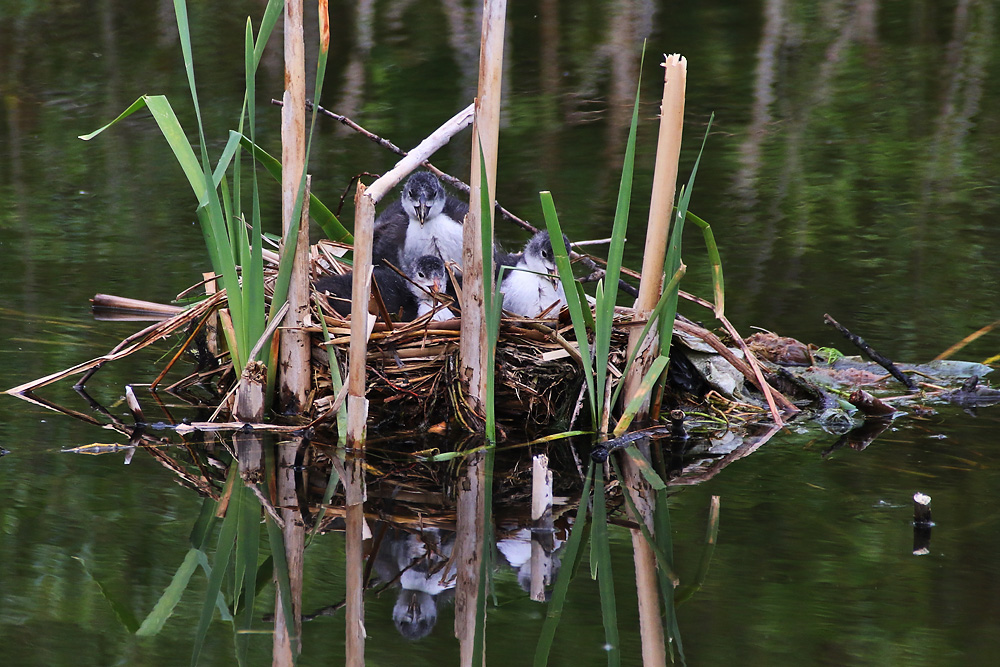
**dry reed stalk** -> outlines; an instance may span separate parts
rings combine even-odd
[[[344,462],[341,472],[341,480],[345,490],[345,506],[346,606],[345,613],[346,639],[345,664],[351,667],[364,667],[365,644],[363,582],[364,564],[363,544],[365,529],[364,506],[365,496],[363,449],[358,455]]]
[[[275,647],[279,645],[279,634],[283,654],[291,653],[297,655],[301,650],[303,571],[303,562],[305,542],[305,530],[296,486],[296,456],[303,443],[302,437],[295,437],[278,447],[275,472],[276,502],[280,508],[280,523],[282,531],[290,586],[292,614],[295,621],[295,637],[288,637],[283,598],[280,594],[275,596]],[[275,586],[278,591],[278,583],[275,577]]]
[[[484,452],[479,452],[470,458],[467,465],[464,482],[457,501],[456,536],[453,552],[456,575],[454,632],[460,643],[460,667],[473,667],[473,647],[475,636],[480,563],[483,556],[481,549],[486,528],[484,516],[486,485]]]
[[[258,361],[249,361],[240,378],[233,410],[234,416],[239,420],[249,423],[262,422],[265,408],[264,393],[264,388],[266,384],[266,369],[263,363]]]
[[[205,326],[206,345],[211,355],[217,356],[219,352],[218,341],[218,328],[219,326],[217,313],[211,313],[206,321]],[[218,291],[218,285],[214,272],[206,272],[202,273],[206,296],[210,296]]]
[[[660,297],[664,276],[664,261],[670,232],[682,135],[686,82],[686,59],[674,53],[664,60],[664,84],[653,185],[639,293],[634,306],[634,320],[647,320]],[[633,547],[643,660],[643,665],[663,665],[666,661],[663,626],[660,617],[659,591],[656,560],[651,547],[640,530],[631,530]],[[635,521],[643,521],[652,535],[654,530],[653,512],[655,505],[654,491],[629,456],[621,456],[625,490],[633,498],[638,516],[633,517]],[[659,353],[657,332],[652,328],[645,340],[640,339],[641,329],[631,328],[628,350],[640,349],[625,381],[624,402],[628,403],[638,390],[642,379]],[[650,401],[647,396],[636,416],[641,419],[647,416]]]
[[[303,328],[307,325],[310,303],[311,281],[309,231],[309,207],[303,204],[295,249],[287,299],[288,309],[281,332],[279,375],[280,380],[279,403],[285,414],[301,414],[305,406],[311,383],[311,335]],[[307,175],[303,201],[308,203],[311,189],[311,176]]]
[[[355,198],[355,226],[354,267],[352,283],[352,298],[350,336],[348,384],[348,414],[347,443],[349,447],[364,447],[368,408],[368,402],[365,396],[367,346],[369,331],[368,303],[371,286],[372,264],[372,246],[375,216],[375,202],[366,192],[365,187],[359,180]]]
[[[305,133],[305,103],[306,97],[304,40],[302,0],[292,0],[285,3],[284,22],[284,48],[285,86],[281,116],[282,166],[282,238],[287,238],[289,229],[294,225],[295,205],[305,169],[306,140]],[[301,342],[302,332],[290,328],[280,333],[281,384],[280,395],[282,407],[299,411],[308,390],[308,345]],[[308,290],[308,277],[302,278],[300,259],[296,257],[287,299],[292,306],[286,318],[287,326],[295,328],[300,306],[308,303]],[[282,252],[295,251],[298,255],[301,245],[296,238],[295,248],[283,248]],[[308,204],[302,204],[303,211],[308,211]],[[307,236],[309,225],[304,225]],[[303,376],[306,386],[302,388]]]
[[[3,393],[14,395],[24,394],[60,380],[82,373],[88,373],[84,378],[89,378],[92,373],[108,362],[123,358],[156,342],[199,319],[210,310],[216,308],[223,299],[225,292],[221,291],[202,302],[164,321],[150,326],[126,338],[107,354],[58,372],[43,377],[7,390]]]
[[[492,240],[495,195],[506,5],[506,0],[486,0],[483,10],[478,88],[473,129],[469,211],[463,230],[463,260],[462,327],[460,347],[460,376],[466,385],[470,409],[478,412],[486,399],[486,367],[490,363],[488,345],[484,335],[486,322],[483,271],[493,272],[493,257],[483,257],[483,232],[488,230],[488,237]],[[485,185],[490,205],[487,219],[483,220],[482,189]],[[485,174],[487,184],[480,182]]]
[[[646,666],[666,664],[666,652],[659,604],[660,592],[658,581],[656,558],[650,545],[639,529],[630,530],[633,548],[643,661]],[[639,516],[633,516],[633,521],[644,521],[653,535],[653,514],[655,506],[654,491],[647,482],[630,456],[623,454],[619,459],[622,466],[624,493],[630,493]],[[649,445],[640,448],[649,460]]]
[[[664,260],[670,232],[683,127],[687,66],[686,59],[677,53],[666,57],[664,63],[664,83],[653,184],[639,292],[634,307],[634,319],[646,320],[660,297],[664,276]],[[626,405],[639,389],[639,385],[658,353],[658,333],[652,328],[644,341],[639,339],[641,329],[632,329],[629,340],[629,352],[638,347],[642,347],[628,374],[622,400]],[[650,402],[648,397],[636,415],[639,420],[646,416]]]
[[[92,309],[109,310],[124,313],[168,317],[176,315],[184,310],[183,307],[105,294],[98,293],[91,299]]]

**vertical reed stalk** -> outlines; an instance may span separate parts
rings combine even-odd
[[[284,23],[284,54],[286,86],[281,114],[282,164],[282,221],[283,237],[288,238],[288,230],[294,225],[295,205],[304,171],[306,155],[305,128],[305,68],[302,0],[287,0],[285,4]],[[309,378],[308,369],[310,348],[307,335],[298,328],[308,306],[308,254],[300,252],[302,234],[308,250],[308,224],[300,224],[298,241],[282,251],[295,253],[289,292],[290,306],[280,338],[281,378],[280,403],[283,410],[299,412],[305,401]],[[304,218],[308,216],[308,207],[303,206]]]
[[[645,666],[666,664],[664,632],[660,611],[660,594],[656,557],[650,544],[640,530],[632,529],[631,533],[634,555],[643,662]],[[644,521],[652,534],[653,529],[653,517],[655,505],[654,491],[642,475],[631,456],[623,455],[620,460],[624,477],[625,492],[632,495],[638,516],[632,518],[637,522]],[[648,447],[643,447],[643,454],[648,458]]]
[[[276,504],[280,506],[280,512],[283,522],[282,530],[291,597],[291,610],[284,609],[285,601],[281,595],[275,595],[274,631],[272,652],[274,665],[294,665],[294,658],[301,650],[301,612],[303,581],[303,560],[305,541],[305,531],[296,490],[295,469],[296,455],[303,442],[300,437],[278,444],[275,471],[277,497]],[[290,611],[294,620],[294,636],[290,635],[286,615]]]
[[[676,53],[667,57],[662,65],[665,71],[656,159],[639,294],[634,306],[634,319],[643,320],[648,317],[658,302],[664,278],[664,261],[671,223],[682,135],[686,81],[686,59]],[[624,400],[627,404],[637,392],[642,379],[658,354],[656,330],[652,330],[642,340],[639,328],[632,327],[629,341],[629,353],[641,347],[626,378]],[[649,398],[645,398],[637,414],[638,419],[643,419],[648,412]]]
[[[355,236],[352,293],[352,310],[349,355],[348,390],[348,416],[347,443],[349,447],[364,447],[368,406],[365,391],[367,344],[368,334],[368,304],[371,285],[372,245],[375,216],[375,203],[359,180],[355,198]]]
[[[364,453],[360,452],[346,461],[342,479],[345,491],[346,517],[345,547],[346,555],[346,603],[345,607],[346,645],[345,664],[349,667],[363,667],[365,663],[364,604],[363,594],[364,580],[364,557],[363,552],[364,530],[364,504],[365,496],[364,473]]]
[[[304,329],[309,312],[310,300],[309,233],[309,207],[302,206],[288,295],[288,309],[280,339],[280,376],[279,405],[286,414],[301,413],[305,405],[311,382],[311,337]],[[311,176],[306,176],[303,202],[309,200],[311,188]]]
[[[454,632],[460,643],[460,667],[472,667],[475,653],[477,616],[480,600],[482,561],[485,555],[480,547],[486,528],[485,514],[486,486],[489,479],[486,474],[486,456],[482,451],[469,458],[457,504],[457,534],[453,552],[456,570],[455,621]]]
[[[482,243],[483,227],[487,226],[492,239],[496,176],[506,0],[485,0],[482,23],[479,78],[473,128],[469,213],[463,229],[463,264],[462,323],[460,342],[461,377],[468,385],[467,394],[474,410],[482,406],[487,394],[485,367],[494,361],[488,357],[488,349],[483,334],[486,324],[483,275],[484,271],[493,271],[493,257],[483,257]],[[483,186],[488,189],[490,206],[488,218],[483,219],[480,205]],[[484,173],[487,183],[481,182]]]

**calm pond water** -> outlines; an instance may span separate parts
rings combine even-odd
[[[641,43],[647,39],[636,182],[626,263],[639,268],[655,140],[661,53],[679,52],[690,60],[682,178],[686,178],[711,114],[716,114],[690,206],[713,226],[725,267],[727,315],[744,334],[758,327],[848,351],[847,342],[821,322],[828,312],[895,360],[924,361],[1000,316],[1000,50],[997,9],[991,0],[889,3],[871,1],[541,2],[511,4],[497,199],[530,220],[539,221],[538,190],[550,189],[571,237],[602,238],[610,228]],[[702,484],[679,487],[673,499],[675,562],[683,583],[698,569],[710,496],[722,497],[719,543],[703,586],[677,610],[685,652],[691,665],[993,665],[1000,654],[1000,578],[992,561],[1000,547],[998,410],[939,406],[936,415],[903,418],[865,450],[841,449],[824,456],[838,436],[798,423]],[[103,354],[140,325],[94,321],[87,301],[97,291],[165,302],[196,281],[208,264],[188,187],[153,122],[139,115],[90,143],[75,138],[106,123],[142,94],[168,94],[189,132],[193,127],[170,2],[9,3],[0,9],[0,245],[4,265],[0,275],[0,384],[4,389]],[[0,406],[0,526],[0,665],[176,665],[188,661],[200,610],[201,574],[157,637],[137,640],[124,629],[88,571],[141,620],[152,608],[183,559],[202,500],[144,451],[123,466],[124,454],[76,455],[59,451],[92,443],[125,443],[123,436],[6,396]],[[473,99],[478,43],[477,2],[401,2],[331,2],[334,46],[322,104],[407,148]],[[242,39],[246,15],[260,16],[264,2],[192,3],[191,12],[203,113],[214,150],[220,150],[242,100]],[[442,592],[437,623],[424,640],[404,640],[393,623],[393,590],[366,603],[369,664],[457,664],[453,606]],[[529,664],[546,610],[523,591],[511,566],[501,566],[488,622],[489,664]],[[313,170],[315,193],[334,206],[355,173],[386,171],[395,157],[328,120],[320,119]],[[605,664],[598,588],[582,569],[570,591],[550,664]],[[305,554],[305,611],[343,600],[344,545],[340,532],[321,535]],[[640,661],[631,549],[627,530],[611,527],[623,664]],[[168,348],[163,346],[106,368],[87,385],[92,397],[119,415],[124,384],[152,380]],[[306,623],[301,665],[340,663],[344,652],[343,612]],[[266,101],[281,94],[280,47],[265,56],[259,84],[262,143],[276,154],[278,113]],[[935,523],[928,556],[914,556],[911,497],[918,489],[932,496]],[[686,241],[686,290],[708,296],[709,265],[694,229]],[[216,621],[209,632],[201,664],[233,665],[231,628]],[[434,157],[438,167],[461,176],[468,168],[468,131]],[[978,362],[1000,352],[1000,335],[992,331],[958,354]],[[89,405],[64,382],[42,392],[46,398],[86,413]],[[269,661],[270,635],[251,637],[251,664]],[[511,247],[524,243],[524,233],[498,222],[498,236]],[[264,208],[274,231],[277,188]],[[171,403],[172,416],[200,416]]]

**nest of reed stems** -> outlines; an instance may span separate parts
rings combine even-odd
[[[470,410],[457,374],[460,320],[432,322],[427,314],[409,322],[387,322],[379,315],[368,342],[367,395],[373,424],[418,424],[424,428],[436,423],[455,419],[470,430],[477,430],[484,417]],[[574,419],[583,400],[584,377],[573,343],[575,339],[571,322],[566,317],[558,320],[506,318],[501,321],[496,354],[495,404],[498,417],[519,426],[542,425]],[[327,295],[312,291],[313,317],[323,316],[330,339],[327,343],[318,320],[309,330],[313,340],[314,407],[325,408],[333,403],[329,348],[333,350],[344,377],[350,337],[349,320],[336,312]],[[313,276],[350,270],[336,259],[337,244],[320,242],[312,251]],[[611,362],[614,368],[624,364],[628,333],[620,327],[613,336]]]

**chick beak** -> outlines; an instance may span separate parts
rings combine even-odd
[[[558,282],[559,278],[558,271],[558,267],[554,266],[547,267],[547,272],[549,277],[549,281],[554,285]]]
[[[434,278],[431,287],[431,291],[433,294],[437,294],[441,293],[442,289],[442,281],[438,278]]]
[[[426,220],[430,209],[430,205],[424,197],[421,197],[417,206],[415,206],[418,220],[422,225]]]

